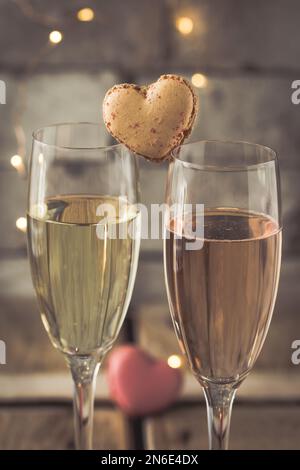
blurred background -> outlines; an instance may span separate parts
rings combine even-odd
[[[0,365],[0,449],[73,448],[71,385],[63,359],[52,347],[41,324],[31,282],[26,252],[26,204],[27,168],[31,145],[31,134],[34,129],[49,124],[72,121],[101,121],[101,104],[106,90],[118,82],[150,83],[166,72],[181,74],[192,81],[200,97],[200,113],[190,140],[203,139],[247,140],[272,147],[278,152],[281,169],[284,232],[283,265],[278,298],[269,334],[255,370],[242,387],[233,411],[231,448],[300,448],[300,368],[291,363],[292,342],[300,337],[300,245],[299,241],[300,191],[300,107],[291,103],[292,82],[300,78],[300,2],[295,0],[151,0],[0,0],[0,78],[6,85],[6,104],[0,104],[0,257],[0,339],[7,343],[7,365]],[[207,437],[205,404],[200,387],[189,373],[179,351],[171,323],[166,298],[162,266],[162,241],[143,241],[134,296],[119,342],[134,342],[155,356],[168,360],[171,365],[181,368],[184,379],[183,389],[176,404],[157,415],[131,419],[110,401],[104,372],[99,374],[95,419],[95,447],[113,449],[136,448],[157,449],[207,448]],[[140,161],[142,202],[163,202],[167,166]],[[108,144],[112,141],[103,126],[103,141]]]

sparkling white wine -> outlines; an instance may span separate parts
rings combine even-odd
[[[193,237],[187,228],[183,227],[183,238],[175,237],[180,221],[172,219],[166,233],[165,264],[168,296],[174,325],[181,347],[186,354],[193,372],[202,383],[206,381],[221,382],[238,381],[243,379],[253,366],[262,346],[270,323],[277,291],[281,254],[281,231],[274,220],[259,214],[231,209],[216,209],[204,213],[204,228],[203,247],[198,250],[188,250],[185,242],[191,242]],[[191,226],[194,232],[196,220],[194,216]]]
[[[98,351],[103,352],[109,349],[118,334],[126,313],[131,296],[136,273],[139,248],[140,214],[122,198],[75,195],[48,198],[45,205],[33,207],[28,215],[29,253],[33,280],[44,325],[54,345],[65,353],[80,355],[88,355]],[[115,208],[116,217],[97,208],[104,205]]]

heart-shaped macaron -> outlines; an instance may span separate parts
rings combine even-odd
[[[181,388],[182,380],[182,376],[180,370],[170,368],[165,361],[155,359],[138,347],[131,345],[124,345],[113,350],[109,357],[107,375],[110,392],[112,398],[124,411],[130,415],[144,415],[156,412],[162,410],[175,401]]]
[[[106,127],[113,137],[136,153],[152,160],[160,161],[168,157],[173,149],[182,143],[185,138],[190,134],[197,113],[198,105],[197,97],[188,81],[177,75],[163,75],[154,83],[148,86],[139,86],[131,84],[125,84],[115,85],[106,93],[103,104],[103,116]]]

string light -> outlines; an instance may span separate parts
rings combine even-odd
[[[169,357],[167,361],[169,367],[176,369],[176,368],[180,368],[182,365],[182,360],[180,356],[175,354],[174,354],[170,356]]]
[[[63,14],[59,16],[46,14],[36,9],[32,4],[31,0],[13,0],[24,16],[33,22],[47,27],[50,31],[47,42],[41,46],[40,50],[35,54],[33,54],[28,64],[26,64],[24,77],[28,78],[40,63],[53,49],[52,45],[56,45],[62,42],[64,35],[63,29],[71,27],[73,23],[72,15]],[[27,105],[27,81],[25,78],[18,86],[18,104],[15,110],[12,114],[12,124],[14,131],[17,145],[16,152],[23,160],[22,162],[18,159],[11,159],[11,163],[22,177],[27,177],[26,168],[23,162],[26,155],[26,138],[22,123],[22,117]],[[95,16],[94,9],[86,7],[77,11],[77,17],[79,21],[99,21]],[[38,160],[42,164],[42,158]],[[54,29],[55,27],[61,30]]]
[[[27,221],[25,217],[19,217],[16,221],[16,225],[17,229],[24,233],[26,233],[27,227]]]
[[[31,20],[36,23],[47,26],[53,25],[53,26],[58,24],[58,22],[61,23],[61,21],[56,17],[46,14],[44,14],[36,10],[30,2],[30,0],[13,0],[25,17]]]
[[[195,73],[194,75],[193,73],[191,80],[193,85],[198,88],[205,88],[207,85],[208,80],[206,76],[200,73]]]
[[[11,165],[17,170],[20,176],[25,176],[26,174],[26,169],[22,158],[20,155],[16,154],[17,155],[12,156],[10,160]]]
[[[82,8],[84,9],[80,9],[77,13],[77,19],[82,22],[89,22],[93,20],[95,16],[94,11],[90,8]]]
[[[54,44],[58,44],[62,41],[63,37],[63,35],[60,31],[54,30],[49,34],[49,38],[50,42]]]
[[[193,31],[194,25],[193,20],[189,17],[185,17],[181,16],[183,17],[178,17],[176,20],[176,27],[179,32],[183,35],[188,35]]]
[[[22,157],[18,155],[15,155],[11,157],[10,162],[13,167],[17,169],[21,166],[22,166],[23,162]]]

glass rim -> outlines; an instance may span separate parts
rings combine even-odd
[[[184,167],[201,171],[245,171],[251,169],[255,169],[273,163],[277,164],[278,158],[276,151],[269,147],[264,145],[242,140],[227,140],[205,139],[184,143],[176,147],[172,150],[170,154],[173,162],[177,162],[181,163]],[[243,145],[249,148],[258,149],[265,151],[269,154],[270,158],[265,161],[257,163],[242,164],[232,165],[218,165],[214,164],[210,165],[204,164],[199,164],[185,160],[180,158],[180,149],[194,144],[210,144],[233,145]]]
[[[43,126],[36,129],[32,132],[32,137],[34,141],[44,146],[63,150],[86,151],[103,150],[107,150],[116,149],[125,146],[119,143],[105,146],[105,145],[101,146],[97,145],[88,147],[68,146],[53,144],[45,142],[44,140],[38,137],[38,133],[48,129],[59,128],[64,126],[68,126],[72,127],[73,126],[84,125],[92,127],[98,127],[100,130],[100,123],[89,121],[77,121],[79,122],[73,121],[75,122],[65,122],[55,123]]]

